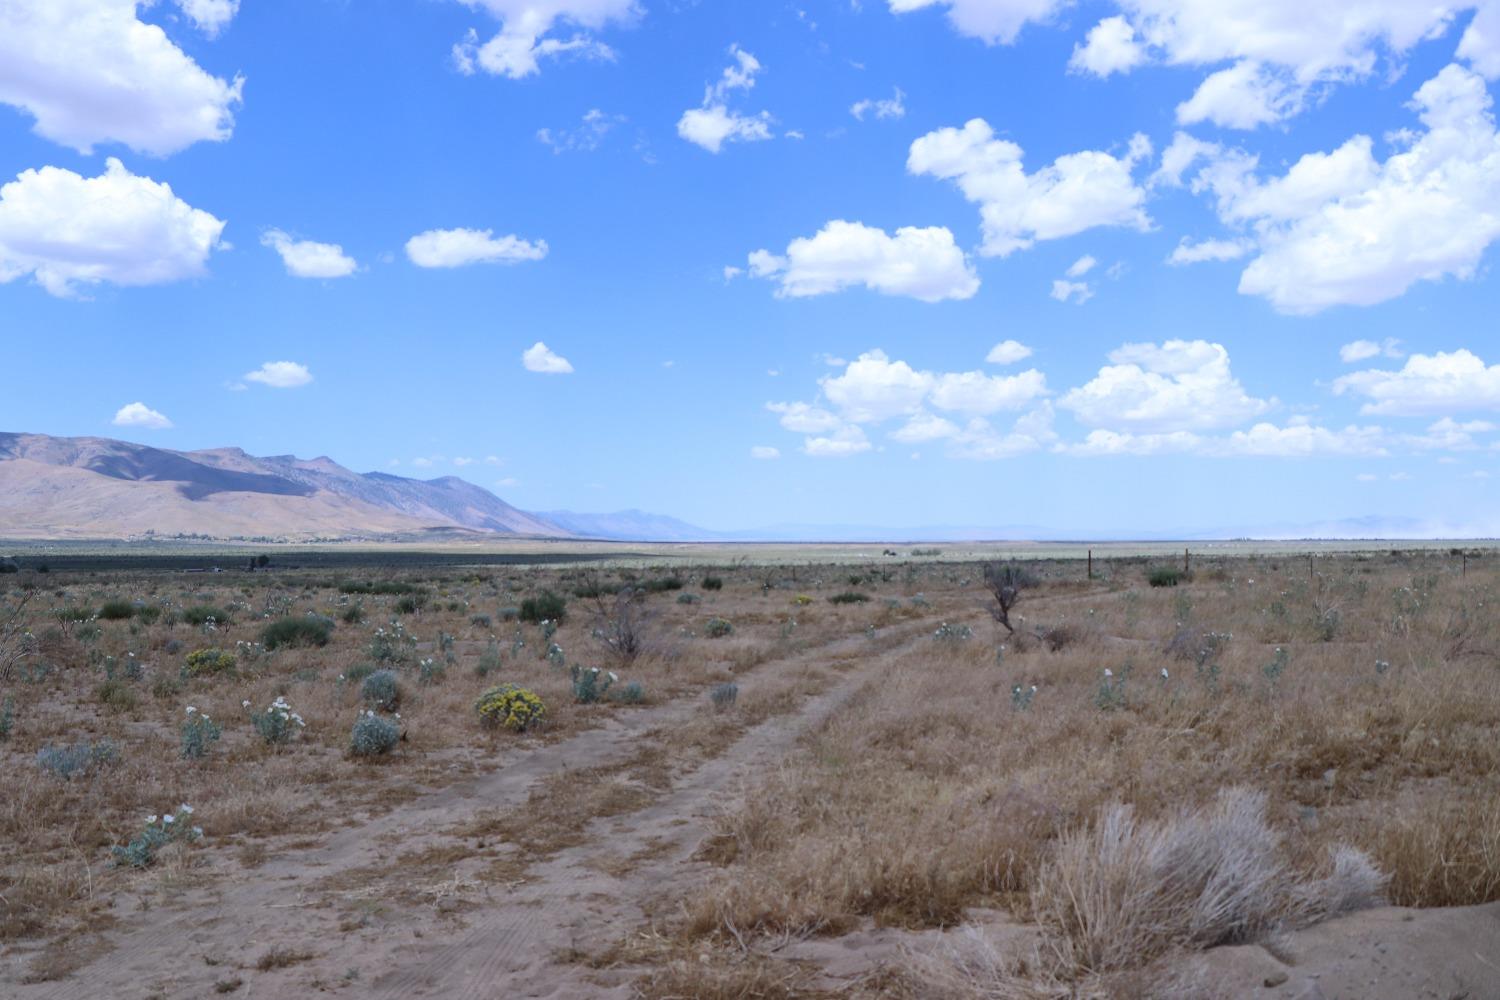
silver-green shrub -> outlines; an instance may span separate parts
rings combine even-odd
[[[400,728],[395,722],[378,716],[372,711],[367,711],[358,718],[354,725],[351,736],[351,752],[356,756],[376,756],[388,753],[395,748],[400,739]]]

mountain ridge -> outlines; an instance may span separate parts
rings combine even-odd
[[[293,455],[256,457],[235,446],[184,452],[94,436],[69,438],[0,431],[0,536],[50,538],[119,537],[184,534],[230,537],[378,536],[446,527],[525,537],[568,537],[571,532],[510,505],[485,489],[451,476],[423,481],[378,472],[356,473],[323,456],[306,461]]]

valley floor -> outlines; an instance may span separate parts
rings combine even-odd
[[[1148,588],[1149,564],[1117,564],[1109,579],[1084,580],[1076,563],[1034,563],[1009,635],[991,620],[978,562],[674,568],[668,576],[573,567],[453,570],[348,579],[266,574],[205,582],[170,573],[53,578],[24,605],[32,642],[5,679],[14,730],[0,748],[8,802],[0,816],[15,847],[0,882],[0,993],[19,998],[357,995],[387,997],[1247,996],[1353,998],[1500,996],[1500,635],[1490,611],[1500,573],[1421,553],[1308,564],[1269,556],[1205,561],[1192,579]],[[369,707],[350,676],[369,663],[397,675],[404,741],[371,761],[347,753],[347,726]],[[205,838],[166,845],[150,868],[111,868],[108,846],[177,800],[192,801]],[[532,687],[549,705],[550,726],[522,734],[486,731],[473,722],[472,699],[500,680]],[[38,771],[37,751],[79,739],[110,741],[119,759],[64,780]],[[282,696],[307,719],[295,742],[267,747],[235,716]],[[276,620],[310,614],[340,621],[327,644],[265,651],[257,637]],[[204,759],[181,759],[176,734],[186,702],[222,721],[226,736]],[[643,699],[580,701],[576,665],[594,662],[644,686]],[[189,647],[211,644],[242,651],[231,673],[199,677],[174,668]],[[509,603],[549,591],[568,596],[562,627],[518,622]],[[162,616],[68,617],[113,598],[164,608]],[[646,649],[632,660],[610,650],[623,616],[635,615]],[[207,629],[187,623],[195,605],[225,613]],[[408,648],[387,643],[394,619],[413,634]]]

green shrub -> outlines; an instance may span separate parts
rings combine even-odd
[[[502,664],[500,648],[493,639],[488,642],[486,649],[482,652],[474,669],[475,674],[482,678],[493,672],[498,672]]]
[[[210,605],[197,605],[185,609],[181,615],[182,620],[193,626],[202,626],[210,620],[219,625],[223,625],[231,621],[231,616],[229,612],[222,608]]]
[[[831,603],[838,604],[845,604],[864,603],[870,601],[870,596],[864,593],[856,591],[848,591],[830,596],[828,599]]]
[[[70,606],[53,610],[54,617],[60,622],[66,624],[90,621],[96,617],[94,609],[90,607],[78,606]]]
[[[617,585],[612,585],[593,580],[589,580],[574,587],[572,591],[575,596],[581,599],[594,599],[616,593],[621,588]]]
[[[623,704],[639,704],[645,702],[645,693],[642,683],[635,681],[630,681],[613,689],[609,696],[610,700]]]
[[[378,670],[365,677],[360,689],[361,698],[369,705],[385,711],[394,711],[399,708],[401,695],[397,675],[392,670]]]
[[[648,593],[655,593],[681,590],[684,586],[684,581],[678,577],[668,577],[648,580],[640,586]]]
[[[709,693],[710,700],[716,711],[723,712],[733,707],[737,701],[738,689],[737,685],[731,682],[725,682],[714,686]]]
[[[127,712],[136,708],[139,701],[137,694],[124,680],[117,678],[108,678],[96,688],[96,699],[105,707],[113,712]]]
[[[7,696],[0,708],[0,742],[7,741],[10,737],[14,727],[15,714],[14,709],[14,700]]]
[[[396,747],[400,740],[400,728],[395,722],[379,717],[371,710],[361,715],[354,725],[351,736],[351,753],[356,756],[375,756],[387,754]]]
[[[328,644],[333,626],[331,619],[310,614],[306,616],[282,618],[267,625],[261,632],[261,643],[268,651],[283,647],[321,647]]]
[[[677,596],[676,600],[677,604],[690,605],[698,603],[700,599],[696,594],[689,592],[683,592]]]
[[[155,677],[151,688],[153,697],[160,699],[174,698],[182,692],[183,684],[179,678],[166,674],[160,674]]]
[[[566,602],[564,598],[549,590],[543,590],[540,594],[523,599],[519,612],[520,620],[530,623],[539,623],[543,621],[562,622],[566,616]]]
[[[716,617],[709,619],[704,628],[705,634],[712,638],[718,638],[726,636],[732,633],[733,629],[732,623],[722,618]]]
[[[122,600],[114,600],[104,603],[97,614],[99,618],[112,621],[125,620],[134,616],[137,609],[131,602]]]
[[[343,611],[340,617],[345,624],[358,624],[364,621],[365,615],[362,605],[358,604],[352,604]]]
[[[159,606],[151,605],[142,605],[136,609],[136,615],[137,619],[141,624],[149,626],[154,624],[161,616],[162,610]]]
[[[717,576],[704,576],[700,583],[701,588],[705,590],[717,591],[723,588],[723,579]]]
[[[1176,587],[1182,579],[1182,573],[1174,567],[1153,567],[1148,574],[1148,580],[1149,586],[1154,588],[1171,587]]]
[[[416,614],[425,602],[419,597],[415,595],[410,595],[399,598],[395,605],[395,610],[401,614]]]
[[[236,658],[233,654],[215,647],[197,649],[187,655],[184,672],[187,676],[193,677],[223,673],[233,671],[236,665]]]
[[[342,677],[350,683],[356,683],[368,677],[381,669],[372,664],[359,664],[349,669]]]
[[[339,584],[339,591],[344,594],[402,595],[422,592],[422,588],[408,583],[397,581],[346,581]]]

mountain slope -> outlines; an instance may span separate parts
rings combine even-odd
[[[152,532],[160,535],[197,534],[219,537],[360,537],[443,528],[519,535],[560,536],[569,532],[513,507],[483,489],[451,476],[424,482],[380,473],[357,474],[324,457],[305,461],[292,456],[254,457],[237,448],[178,452],[104,438],[60,438],[34,434],[0,433],[0,537],[69,538],[121,537]]]

